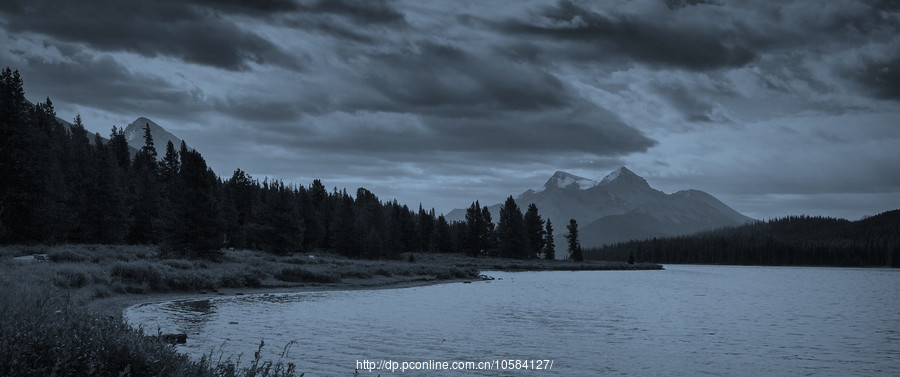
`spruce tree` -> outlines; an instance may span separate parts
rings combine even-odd
[[[113,126],[110,137],[109,147],[120,170],[127,171],[130,167],[131,161],[130,148],[124,134],[124,129]]]
[[[452,240],[450,230],[450,226],[443,214],[436,219],[434,230],[434,234],[432,238],[432,250],[441,253],[448,253],[452,251]]]
[[[541,217],[535,204],[531,202],[524,216],[524,224],[528,240],[528,252],[527,259],[537,258],[544,250],[544,221]]]
[[[144,137],[145,143],[135,157],[130,171],[133,190],[133,205],[131,215],[132,222],[128,232],[127,241],[133,244],[155,244],[160,241],[161,229],[159,212],[160,206],[159,173],[159,166],[157,160],[157,154],[148,123],[144,129]]]
[[[548,218],[546,222],[545,234],[544,249],[544,253],[545,259],[551,260],[555,260],[555,245],[553,233],[553,228],[551,224],[551,220]]]
[[[486,239],[488,235],[488,229],[486,226],[485,221],[481,207],[477,200],[466,210],[466,228],[467,232],[466,243],[466,251],[471,255],[476,257],[482,254],[486,248]]]
[[[525,229],[523,216],[518,206],[512,196],[509,196],[500,209],[500,217],[498,227],[499,251],[501,257],[508,258],[516,258],[523,259],[528,257],[528,243]]]
[[[420,251],[425,252],[430,251],[431,241],[434,231],[434,221],[435,223],[434,209],[431,209],[430,212],[426,212],[420,203],[418,213],[417,232],[419,244],[418,247]]]
[[[215,252],[224,245],[224,234],[221,230],[219,205],[217,197],[219,180],[212,171],[208,169],[205,161],[199,152],[187,148],[183,141],[179,151],[181,159],[179,175],[179,191],[174,204],[174,217],[175,225],[165,240],[165,248],[178,254],[191,257],[214,258],[219,254]]]
[[[568,246],[569,258],[579,262],[583,260],[583,256],[582,249],[578,237],[578,225],[575,219],[570,219],[570,222],[567,228],[569,232],[566,236],[568,242]]]

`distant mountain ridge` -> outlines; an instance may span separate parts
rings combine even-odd
[[[652,188],[646,180],[625,167],[621,167],[599,180],[593,180],[558,170],[539,190],[527,190],[515,199],[522,208],[531,203],[536,204],[543,218],[551,219],[559,233],[565,233],[565,226],[569,219],[574,219],[580,224],[580,238],[583,246],[590,247],[635,239],[687,234],[723,227],[739,225],[753,220],[732,209],[711,195],[699,190],[685,190],[670,194]],[[455,209],[446,216],[449,221],[464,221],[465,209]],[[488,206],[495,221],[498,217],[500,204]]]

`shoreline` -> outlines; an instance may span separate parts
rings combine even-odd
[[[370,279],[353,279],[357,281],[346,280],[336,283],[317,283],[290,285],[266,286],[254,288],[224,288],[208,291],[195,291],[137,294],[121,294],[109,297],[94,299],[86,303],[85,307],[96,314],[124,319],[124,312],[131,307],[170,301],[178,301],[208,298],[266,294],[297,293],[336,291],[374,290],[410,288],[442,284],[459,283],[477,281],[478,279],[457,278],[445,279],[403,279],[397,280],[389,278],[372,278]]]

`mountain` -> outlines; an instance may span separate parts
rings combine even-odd
[[[536,204],[543,218],[550,218],[559,234],[565,234],[568,220],[574,218],[579,224],[581,242],[584,247],[598,246],[627,240],[686,234],[722,227],[739,225],[753,220],[732,209],[711,195],[698,190],[685,190],[670,194],[652,188],[644,179],[625,167],[621,167],[598,181],[558,171],[538,190],[528,190],[518,196],[515,201],[523,208],[532,203]],[[446,216],[449,221],[464,221],[465,209],[455,209]],[[488,206],[495,222],[498,218],[500,204]]]
[[[144,136],[144,126],[149,125],[157,153],[160,159],[164,157],[167,143],[171,141],[174,145],[177,151],[181,144],[182,140],[166,130],[158,124],[147,118],[143,117],[139,117],[133,122],[128,125],[124,130],[124,134],[127,141],[130,146],[139,150],[145,145]]]

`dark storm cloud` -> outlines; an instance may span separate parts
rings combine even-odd
[[[658,85],[657,92],[663,97],[684,116],[685,120],[692,122],[712,122],[710,115],[713,109],[710,103],[699,98],[686,87],[679,85]]]
[[[465,118],[452,118],[433,116],[410,117],[387,114],[346,114],[340,119],[304,119],[303,124],[270,124],[263,126],[268,132],[268,142],[287,148],[298,148],[329,153],[340,150],[342,154],[358,155],[366,160],[376,158],[392,162],[415,161],[421,164],[444,160],[448,154],[464,154],[477,161],[531,163],[548,161],[550,155],[584,155],[596,159],[606,156],[619,156],[638,151],[645,151],[657,143],[635,129],[625,124],[612,113],[585,105],[574,108],[536,114],[525,112],[506,112],[495,117]]]
[[[276,18],[278,25],[284,26],[294,29],[307,31],[331,36],[342,40],[373,45],[392,42],[389,38],[384,35],[384,30],[405,29],[407,25],[405,15],[394,7],[390,1],[342,0],[318,0],[313,2],[293,3],[294,7],[291,11],[279,13]]]
[[[704,4],[708,2],[701,0],[663,0],[669,9],[677,9],[695,5],[700,4]]]
[[[391,5],[388,1],[382,0],[318,0],[314,4],[302,7],[303,10],[313,13],[331,14],[338,15],[350,18],[355,22],[367,24],[405,24],[405,16]]]
[[[458,116],[488,111],[507,110],[537,110],[567,106],[572,98],[560,80],[534,66],[518,64],[498,56],[482,57],[458,47],[426,41],[422,41],[414,48],[372,55],[362,75],[364,84],[373,88],[390,103],[379,103],[378,106],[394,107],[396,111],[449,112]]]
[[[289,55],[267,39],[227,21],[208,8],[202,8],[189,3],[173,2],[113,1],[71,2],[29,1],[5,1],[0,6],[0,12],[6,19],[6,30],[14,32],[31,32],[45,35],[61,41],[81,43],[102,51],[126,51],[149,57],[168,56],[199,64],[230,70],[247,70],[250,63],[277,65],[293,69],[300,69],[298,59]]]
[[[867,62],[857,74],[858,81],[870,90],[872,94],[880,98],[892,100],[900,100],[900,56],[896,56],[888,61],[880,62]]]
[[[692,24],[677,25],[658,20],[625,15],[608,16],[597,13],[568,1],[559,1],[556,5],[543,7],[534,14],[531,20],[508,20],[496,25],[500,30],[511,35],[541,37],[555,42],[571,44],[569,55],[576,58],[604,61],[615,60],[621,54],[635,60],[657,65],[671,66],[694,70],[705,70],[726,67],[740,67],[756,59],[756,54],[728,34],[714,28],[699,28]]]
[[[243,97],[229,96],[223,99],[216,98],[212,100],[213,104],[212,106],[215,110],[242,120],[264,122],[276,122],[297,121],[302,117],[304,113],[298,103],[291,101],[266,101],[250,96]]]
[[[28,93],[48,93],[54,101],[89,106],[110,111],[132,114],[141,113],[163,113],[173,116],[183,116],[190,117],[202,103],[200,89],[186,89],[157,76],[133,73],[110,56],[102,56],[94,57],[81,52],[67,57],[67,61],[52,61],[39,57],[26,57],[27,65],[20,68]]]
[[[194,0],[188,1],[184,1],[184,3],[200,4],[204,6],[232,13],[246,14],[251,15],[270,15],[274,13],[297,11],[302,7],[294,0],[271,0],[259,1],[237,0]]]

